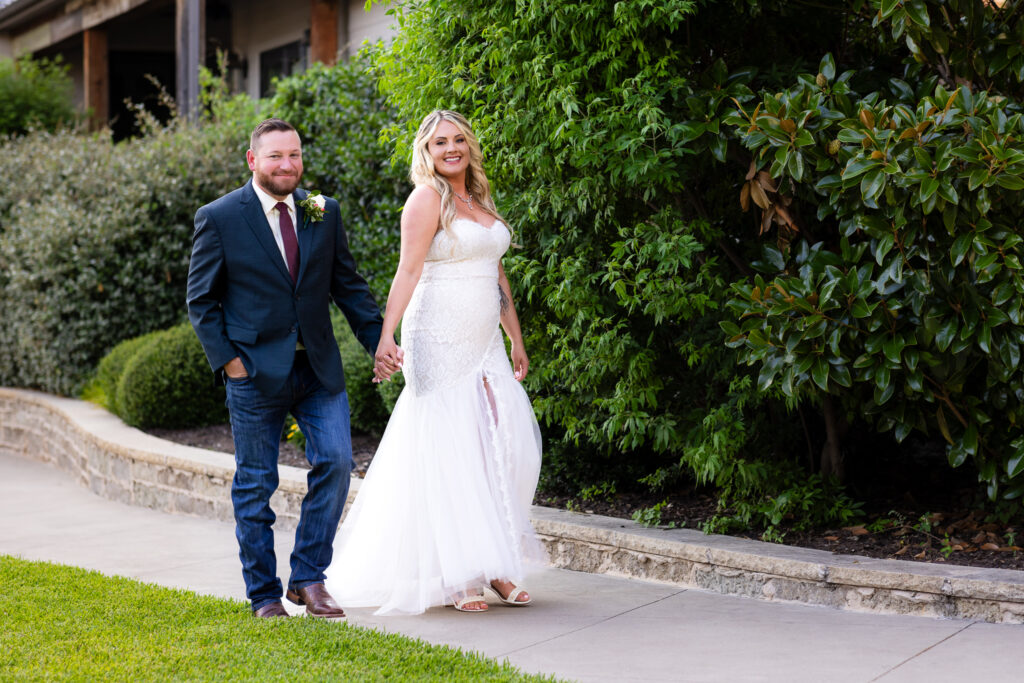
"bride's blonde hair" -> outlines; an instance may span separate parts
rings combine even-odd
[[[410,177],[415,185],[426,185],[434,188],[441,198],[440,226],[453,241],[455,237],[451,230],[451,226],[457,216],[454,193],[451,183],[443,176],[437,173],[428,148],[431,139],[442,121],[449,121],[465,136],[469,150],[469,163],[466,173],[466,189],[473,197],[473,201],[489,214],[505,223],[503,217],[498,213],[491,195],[490,186],[482,166],[482,154],[478,140],[466,118],[457,112],[446,110],[435,110],[424,118],[415,137],[412,155]]]

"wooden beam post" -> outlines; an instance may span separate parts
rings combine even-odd
[[[338,16],[339,4],[338,0],[311,0],[311,18],[310,45],[311,61],[331,65],[336,63],[338,48]]]
[[[107,36],[103,28],[97,27],[83,30],[84,104],[90,112],[90,127],[95,130],[101,129],[109,123],[109,70]]]
[[[194,118],[198,115],[199,93],[199,70],[205,61],[205,0],[176,0],[176,74],[177,80],[176,97],[179,114]]]

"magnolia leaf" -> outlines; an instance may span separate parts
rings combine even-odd
[[[763,210],[767,210],[771,206],[771,202],[767,196],[761,184],[755,180],[749,182],[751,197],[756,205]]]
[[[946,440],[951,446],[955,443],[952,437],[946,421],[944,412],[941,406],[939,406],[936,413],[936,419],[941,433]],[[959,463],[952,466],[956,467]]]
[[[759,171],[757,175],[757,181],[765,191],[774,193],[778,191],[777,186],[770,174],[765,171]]]
[[[853,158],[847,165],[842,172],[842,176],[844,180],[849,180],[862,174],[871,169],[881,165],[879,161],[868,159],[861,159]]]
[[[829,364],[821,358],[818,358],[812,370],[812,378],[817,386],[823,391],[828,392],[828,386]]]
[[[1012,479],[1024,472],[1024,451],[1019,450],[1009,458],[1006,465],[1007,476]],[[1016,443],[1021,440],[1018,440],[1013,443]]]
[[[824,76],[827,81],[832,81],[835,77],[835,63],[831,53],[826,53],[820,62],[818,71]]]
[[[1007,189],[1016,191],[1024,189],[1024,178],[1017,175],[1011,175],[1005,172],[995,176],[995,180],[998,185]]]

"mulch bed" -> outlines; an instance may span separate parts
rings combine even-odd
[[[152,429],[147,432],[157,437],[185,445],[234,454],[234,445],[230,425],[225,424],[189,429]],[[377,446],[378,439],[370,435],[356,433],[352,435],[353,458],[354,462],[353,473],[360,477],[364,476]],[[287,441],[281,441],[280,446],[279,464],[308,469],[310,465],[303,451]]]
[[[878,491],[875,498],[865,501],[865,524],[835,529],[799,530],[784,527],[784,544],[868,557],[997,568],[1024,570],[1024,528],[989,519],[974,504],[973,489],[964,488],[947,495],[938,494],[920,503],[910,492]],[[689,489],[668,496],[636,493],[622,493],[596,500],[584,500],[551,492],[538,492],[536,504],[592,514],[628,519],[636,512],[667,502],[661,511],[661,525],[697,529],[717,511],[717,499],[706,493]],[[229,424],[183,430],[149,430],[154,436],[196,447],[230,453],[234,450]],[[379,440],[370,434],[353,434],[354,473],[364,477]],[[279,463],[302,468],[310,467],[302,451],[283,441]],[[757,534],[737,533],[737,537],[757,539]]]

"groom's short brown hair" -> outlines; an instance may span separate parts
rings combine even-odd
[[[250,148],[255,152],[260,138],[266,133],[278,131],[292,131],[297,133],[296,129],[290,123],[279,118],[269,118],[260,122],[254,129],[251,135],[250,142]]]

